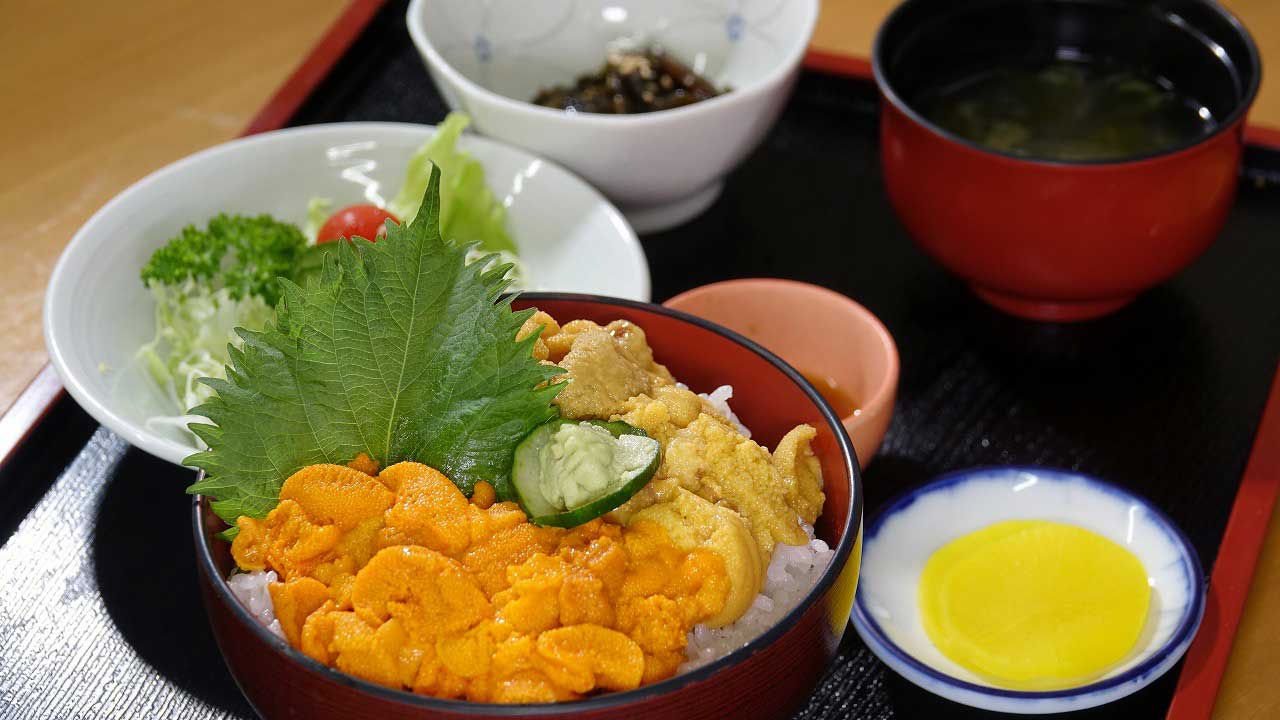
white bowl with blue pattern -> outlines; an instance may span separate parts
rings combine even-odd
[[[952,701],[992,711],[1027,714],[1057,713],[1085,709],[1114,701],[1145,687],[1173,667],[1188,648],[1200,624],[1205,606],[1205,582],[1198,556],[1185,536],[1162,511],[1129,491],[1081,473],[1030,466],[1003,466],[971,469],[947,474],[890,502],[866,525],[860,578],[852,621],[863,641],[886,665],[919,687]],[[1097,680],[1079,687],[1054,691],[1018,691],[999,688],[945,657],[926,635],[917,604],[918,583],[925,564],[933,552],[954,539],[997,522],[1017,519],[1041,519],[1071,524],[1096,532],[1130,550],[1143,563],[1153,593],[1146,626],[1131,653]]]
[[[412,0],[407,15],[408,30],[436,85],[451,106],[469,113],[480,132],[555,160],[587,179],[618,205],[638,232],[668,228],[701,213],[719,195],[725,175],[757,146],[778,116],[793,85],[817,19],[818,0]],[[661,46],[718,87],[731,87],[729,93],[684,107],[635,115],[615,115],[569,112],[533,105],[528,101],[543,87],[566,84],[600,66],[610,45],[618,41]]]

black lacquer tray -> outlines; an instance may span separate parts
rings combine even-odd
[[[1208,571],[1213,569],[1280,353],[1280,192],[1268,182],[1280,165],[1271,151],[1252,150],[1240,198],[1221,240],[1189,270],[1110,318],[1081,325],[1034,324],[1004,316],[984,306],[916,249],[888,207],[877,164],[877,100],[873,85],[862,79],[807,72],[766,143],[729,178],[723,195],[704,215],[677,229],[645,237],[656,302],[697,285],[733,277],[780,276],[818,283],[846,293],[880,316],[898,341],[903,365],[897,412],[880,455],[866,471],[866,501],[870,513],[889,496],[944,471],[993,462],[1043,464],[1083,470],[1133,489],[1154,500],[1189,534]],[[193,474],[147,456],[96,424],[64,395],[0,471],[0,714],[6,718],[251,718],[252,713],[221,662],[197,595],[187,497],[182,493]],[[288,120],[290,125],[353,120],[438,122],[447,111],[404,30],[404,2],[388,2]],[[837,660],[799,718],[961,718],[987,715],[934,697],[885,669],[849,629]],[[1148,688],[1111,706],[1075,714],[1080,718],[1146,718],[1167,714],[1181,666]]]

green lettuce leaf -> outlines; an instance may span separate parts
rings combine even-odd
[[[438,168],[445,178],[441,189],[441,225],[444,237],[459,243],[468,244],[476,243],[484,251],[516,253],[516,247],[506,229],[506,210],[488,188],[482,164],[457,148],[457,140],[470,121],[466,114],[450,113],[438,127],[436,132],[410,159],[405,179],[398,193],[388,204],[387,209],[404,223],[410,223],[417,214],[433,168]]]
[[[304,288],[285,280],[275,323],[258,332],[239,330],[243,346],[230,349],[231,363],[225,380],[203,379],[217,393],[191,411],[215,423],[189,425],[209,448],[186,458],[184,464],[203,469],[207,476],[187,491],[214,496],[213,509],[232,526],[239,515],[262,517],[276,506],[280,486],[288,476],[310,463],[346,463],[363,451],[384,465],[404,460],[420,461],[443,471],[468,495],[478,480],[493,482],[501,497],[510,497],[509,474],[513,448],[533,428],[558,414],[550,404],[561,384],[543,384],[561,371],[538,363],[532,356],[533,336],[516,343],[514,335],[533,311],[512,312],[509,297],[502,298],[508,266],[483,262],[465,263],[468,247],[443,240],[440,230],[440,170],[432,169],[418,217],[409,225],[390,225],[387,236],[377,242],[338,243],[338,254],[327,254],[321,274]]]

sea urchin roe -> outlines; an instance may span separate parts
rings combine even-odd
[[[1107,538],[1075,526],[1040,520],[1019,520],[998,523],[959,538],[935,552],[926,563],[918,590],[923,625],[932,642],[951,660],[998,685],[1019,690],[1056,690],[1091,682],[1130,653],[1145,626],[1151,593],[1143,565],[1132,553]]]
[[[486,490],[477,502],[469,502],[444,474],[419,463],[398,463],[373,477],[352,468],[325,464],[302,469],[285,482],[280,505],[264,519],[241,518],[232,553],[242,569],[271,568],[282,578],[269,587],[287,641],[314,659],[372,682],[435,696],[501,703],[551,702],[577,698],[593,692],[630,689],[674,675],[683,659],[691,627],[722,613],[731,585],[721,556],[708,549],[679,550],[660,524],[640,520],[626,528],[599,520],[568,530],[533,526],[514,503],[496,502]]]
[[[676,488],[684,488],[714,503],[722,504],[741,515],[759,545],[766,566],[776,543],[799,545],[808,542],[801,523],[814,523],[824,501],[820,466],[810,447],[817,430],[807,425],[796,426],[779,444],[776,456],[741,433],[725,419],[703,409],[692,392],[678,387],[663,388],[652,398],[643,394],[630,399],[617,418],[644,430],[663,444],[663,460],[653,482],[614,514],[623,519],[652,504],[670,501]]]

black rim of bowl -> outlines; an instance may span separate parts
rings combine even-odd
[[[391,701],[428,709],[475,715],[532,716],[585,713],[623,706],[679,690],[705,680],[722,670],[738,664],[774,642],[790,629],[833,584],[847,562],[862,527],[863,504],[861,474],[852,443],[835,413],[814,387],[781,358],[744,336],[707,320],[656,304],[587,294],[544,292],[518,294],[517,300],[528,301],[546,300],[583,302],[624,307],[673,317],[723,336],[747,348],[777,368],[802,390],[819,411],[835,437],[851,483],[848,513],[840,541],[828,566],[804,599],[771,627],[745,645],[702,667],[635,690],[604,694],[572,702],[510,705],[443,699],[377,685],[324,665],[300,652],[254,619],[230,590],[215,564],[203,521],[203,496],[193,496],[192,515],[198,561],[219,601],[227,605],[237,620],[246,625],[266,644],[303,668],[349,688]]]
[[[1260,88],[1262,69],[1260,53],[1251,34],[1234,14],[1214,0],[1197,0],[1200,4],[1219,15],[1242,39],[1254,69],[1251,79],[1247,86],[1241,88],[1241,96],[1229,115],[1211,132],[1157,152],[1111,159],[1071,161],[1022,156],[994,149],[960,136],[928,120],[901,97],[889,82],[885,68],[885,41],[888,30],[902,19],[903,15],[924,0],[905,0],[892,11],[877,31],[872,50],[872,66],[875,82],[886,99],[918,125],[947,140],[978,152],[1032,165],[1067,167],[1085,167],[1114,166],[1147,161],[1177,154],[1204,144],[1235,127],[1243,118],[1255,100]],[[1169,22],[1198,37],[1204,37],[1202,32],[1179,17],[1154,6],[1134,8],[1136,12],[1144,12],[1152,15],[1157,21]],[[1075,4],[1098,3],[1100,0],[1042,0],[1043,4]],[[1217,44],[1205,38],[1207,44]],[[1113,4],[1104,0],[1103,4]]]

